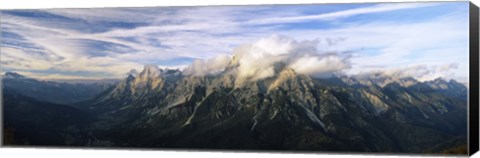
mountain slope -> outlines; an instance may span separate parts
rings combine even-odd
[[[10,133],[3,136],[5,139],[4,145],[50,145],[54,146],[65,145],[83,145],[87,143],[88,137],[87,133],[85,129],[94,119],[94,117],[84,112],[70,106],[40,101],[30,97],[25,96],[13,90],[4,88],[3,95],[3,110],[4,130]]]
[[[31,78],[26,77],[14,72],[6,72],[2,79],[2,85],[8,89],[12,89],[19,93],[36,99],[37,100],[60,104],[70,104],[81,101],[88,100],[98,95],[109,87],[111,83],[103,83],[81,84],[82,83],[72,84],[63,82],[45,81],[41,81]]]
[[[408,79],[386,83],[370,82],[374,84],[348,83],[337,77],[320,79],[298,74],[294,70],[284,67],[277,67],[274,76],[260,80],[244,80],[239,84],[237,74],[226,71],[216,75],[196,76],[185,76],[179,75],[170,80],[164,75],[148,76],[130,76],[110,92],[94,100],[87,110],[99,114],[103,119],[93,127],[99,129],[96,133],[98,138],[111,141],[117,146],[173,147],[231,149],[299,150],[403,152],[438,152],[449,147],[448,142],[466,142],[466,98],[458,94],[466,94],[466,87],[454,83],[447,89],[436,89],[431,87],[436,84]],[[152,69],[147,66],[141,74],[146,74]],[[428,91],[425,90],[422,86],[430,87]],[[141,88],[135,89],[141,84]]]

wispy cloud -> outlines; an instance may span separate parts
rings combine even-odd
[[[29,10],[3,11],[1,24],[2,38],[1,61],[4,69],[25,72],[40,77],[39,70],[47,70],[43,77],[53,74],[58,77],[75,76],[63,72],[87,72],[95,77],[123,77],[130,69],[141,69],[143,64],[156,64],[160,66],[174,68],[185,68],[191,62],[197,59],[209,59],[224,55],[232,56],[232,50],[239,45],[251,44],[255,41],[276,34],[289,36],[298,41],[315,40],[319,42],[317,48],[319,52],[353,52],[351,73],[367,70],[375,70],[367,65],[378,65],[389,68],[422,63],[429,65],[439,65],[458,62],[458,69],[453,74],[459,76],[468,75],[468,63],[464,63],[468,58],[465,48],[468,43],[467,20],[468,10],[464,10],[468,3],[442,3],[398,3],[343,5],[329,6],[325,5],[311,6],[246,6],[192,7],[132,8],[80,9]],[[426,18],[421,19],[416,16],[409,18],[413,20],[385,20],[385,17],[400,18],[413,13]],[[304,67],[300,63],[297,67]]]
[[[314,20],[331,20],[339,18],[343,18],[352,16],[365,14],[378,13],[392,11],[406,9],[412,9],[417,8],[438,5],[435,3],[393,3],[391,4],[380,4],[369,7],[354,9],[340,11],[329,13],[313,15],[296,16],[290,17],[278,17],[262,19],[258,19],[252,20],[247,22],[247,24],[257,25],[262,24],[267,24],[290,23],[295,23]]]

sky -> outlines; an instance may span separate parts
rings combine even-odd
[[[243,73],[247,76],[269,76],[271,72],[260,70],[250,70],[255,67],[269,69],[269,62],[261,63],[267,59],[285,62],[295,70],[307,74],[320,76],[327,73],[342,73],[350,75],[379,72],[400,77],[412,76],[420,80],[429,80],[440,77],[468,83],[468,33],[468,2],[424,2],[422,3],[378,3],[344,4],[290,5],[184,7],[113,8],[20,10],[2,10],[0,24],[1,37],[0,46],[0,63],[3,72],[14,71],[30,77],[48,79],[83,79],[122,78],[133,69],[140,70],[147,64],[157,65],[161,68],[180,69],[195,75],[200,75],[216,70],[227,62],[223,59],[229,59],[236,55],[242,55],[244,65],[248,65]],[[249,53],[238,53],[239,49]]]

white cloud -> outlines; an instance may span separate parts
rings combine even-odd
[[[426,81],[433,80],[439,78],[448,79],[454,79],[458,80],[460,78],[455,78],[453,72],[458,68],[458,64],[452,63],[448,64],[438,65],[431,66],[420,64],[403,67],[391,68],[377,68],[376,70],[372,70],[367,72],[360,72],[356,75],[367,76],[375,76],[377,75],[390,77],[396,79],[404,78],[408,77],[412,77],[420,81]],[[459,80],[463,82],[465,81]]]
[[[47,9],[43,11],[57,15],[66,17],[74,19],[79,19],[88,21],[93,22],[126,22],[147,23],[153,21],[158,17],[167,16],[172,11],[162,9],[142,8],[144,9],[126,8],[113,8],[91,9],[79,9],[74,8],[70,9]]]
[[[135,77],[140,73],[135,69],[131,69],[127,74],[127,76],[131,76],[130,75]]]
[[[458,65],[458,69],[453,70],[451,75],[458,79],[462,78],[465,81],[469,74],[468,69],[469,65],[468,42],[468,19],[465,13],[455,13],[448,15],[439,17],[419,22],[398,23],[392,22],[373,22],[369,23],[352,25],[341,28],[335,28],[324,30],[296,30],[283,32],[285,35],[299,39],[313,39],[319,36],[336,38],[344,38],[345,40],[339,42],[335,45],[328,45],[328,42],[320,42],[318,49],[324,51],[332,50],[343,51],[347,51],[354,50],[352,59],[351,57],[352,68],[347,71],[348,74],[354,74],[361,72],[375,70],[375,66],[387,67],[389,68],[402,67],[421,64],[429,66],[433,66],[454,63]]]
[[[318,43],[318,40],[309,41],[307,40],[299,42],[288,37],[277,35],[273,35],[267,38],[263,38],[252,44],[247,44],[236,48],[233,53],[235,57],[231,58],[225,55],[221,55],[215,58],[206,60],[196,60],[183,71],[188,75],[201,76],[208,74],[214,74],[224,70],[230,62],[234,65],[238,64],[236,70],[239,83],[248,80],[258,80],[274,76],[276,73],[284,67],[293,69],[296,73],[315,76],[318,77],[331,77],[332,74],[349,68],[348,57],[339,55],[338,53],[330,53],[320,52],[315,48]]]
[[[29,78],[33,78],[43,80],[87,80],[92,80],[111,79],[117,79],[113,77],[109,77],[99,76],[101,77],[95,76],[75,75],[70,75],[72,74],[67,75],[60,73],[51,73],[33,72],[25,70],[17,70],[19,71],[15,71],[18,73]]]
[[[273,34],[280,34],[295,38],[283,41],[267,39],[242,49],[248,52],[262,52],[255,55],[246,54],[245,59],[251,59],[257,62],[243,61],[247,66],[243,68],[242,75],[259,78],[270,77],[274,72],[273,63],[284,62],[301,73],[319,75],[342,70],[353,73],[363,70],[372,70],[369,65],[379,65],[392,68],[421,63],[429,66],[440,65],[447,63],[458,63],[458,69],[451,75],[468,77],[468,57],[466,45],[468,41],[468,19],[462,19],[464,14],[451,14],[420,22],[383,22],[375,21],[360,23],[337,23],[339,27],[324,29],[282,29],[283,24],[288,24],[309,21],[320,20],[331,22],[326,20],[339,19],[358,15],[384,12],[430,6],[438,3],[390,3],[315,15],[306,15],[300,10],[273,10],[267,7],[204,7],[180,8],[157,12],[155,7],[145,12],[133,9],[75,9],[47,10],[49,13],[92,22],[91,28],[96,28],[96,22],[149,22],[147,26],[125,29],[115,29],[100,33],[86,33],[69,27],[75,27],[75,23],[58,22],[46,19],[27,18],[8,14],[2,14],[2,29],[22,35],[26,40],[38,46],[45,51],[52,61],[43,61],[37,56],[30,56],[25,53],[5,53],[2,47],[2,61],[20,58],[25,60],[15,60],[24,65],[27,61],[34,62],[39,69],[53,68],[64,71],[84,71],[103,72],[121,77],[132,68],[141,68],[145,61],[167,60],[179,57],[202,59],[204,65],[209,65],[208,59],[221,55],[232,55],[231,50],[239,45],[248,43]],[[122,54],[113,53],[107,57],[87,57],[88,52],[93,50],[81,40],[95,40],[123,45],[133,50]],[[355,50],[354,56],[347,63],[341,54],[321,56],[315,55],[327,52],[342,52]],[[218,68],[199,69],[200,74],[208,73]],[[362,48],[379,50],[374,54],[369,54]],[[187,68],[183,65],[169,65],[174,68]],[[136,41],[122,40],[117,37],[131,38]],[[12,68],[20,68],[14,64],[6,66]],[[14,51],[27,51],[23,48]],[[337,63],[337,67],[332,67],[333,63]],[[259,59],[268,59],[272,61],[264,61]],[[303,53],[298,53],[301,47]],[[257,69],[253,67],[260,67],[264,69]]]
[[[194,60],[192,64],[184,69],[184,74],[187,75],[198,76],[202,76],[210,74],[215,74],[220,72],[224,70],[232,58],[226,55],[221,55],[214,58],[205,60],[199,60],[201,59]]]
[[[32,71],[39,70],[55,70],[73,72],[77,71],[90,72],[104,72],[105,76],[89,76],[93,78],[98,77],[110,78],[123,76],[127,70],[141,66],[143,64],[134,63],[113,57],[89,57],[86,55],[92,51],[89,45],[77,39],[97,40],[97,38],[81,38],[88,35],[75,31],[58,28],[50,26],[51,22],[47,21],[30,19],[6,14],[2,14],[2,31],[8,31],[22,36],[23,40],[39,48],[37,49],[16,47],[2,45],[1,51],[2,55],[2,64],[3,68],[17,70],[25,74],[36,75],[31,77],[45,78],[46,77],[66,77],[71,78],[76,75],[52,74],[44,74],[27,72],[28,70]],[[32,53],[28,53],[28,51],[35,51],[42,52],[42,55],[36,55]],[[16,64],[6,64],[10,61],[14,61],[19,62]]]
[[[1,57],[0,59],[2,66],[19,70],[45,70],[50,68],[54,65],[49,61],[41,58],[43,58],[44,57],[29,53],[21,49],[8,47],[2,47],[4,46],[0,47],[1,53]]]
[[[337,53],[327,53],[318,51],[316,47],[319,41],[315,40],[311,41],[305,40],[300,42],[284,36],[274,35],[268,38],[264,38],[253,44],[244,46],[235,50],[234,55],[239,64],[238,71],[238,77],[245,78],[249,78],[255,80],[274,76],[276,67],[283,66],[294,69],[297,73],[301,74],[319,76],[323,76],[344,70],[345,69],[349,68],[348,57],[343,57]]]
[[[388,4],[379,4],[371,7],[367,7],[340,11],[329,13],[314,15],[297,16],[289,17],[278,17],[262,19],[257,19],[246,22],[252,25],[267,24],[290,23],[302,22],[306,21],[317,20],[332,20],[332,19],[349,17],[351,16],[364,14],[377,13],[391,11],[416,8],[429,6],[436,5],[435,3],[392,3]]]
[[[308,55],[299,59],[295,62],[290,65],[297,73],[304,74],[309,74],[318,77],[331,77],[333,73],[341,71],[350,68],[350,66],[348,62],[344,59],[337,55],[332,55],[324,57],[312,56],[308,56]]]

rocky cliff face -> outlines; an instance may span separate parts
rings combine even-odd
[[[239,79],[235,72],[235,64],[234,59],[224,72],[215,75],[197,76],[185,76],[177,71],[170,71],[169,75],[163,70],[149,66],[136,76],[129,76],[115,88],[99,97],[86,109],[94,113],[98,113],[103,119],[91,127],[97,130],[98,138],[111,141],[121,146],[170,147],[181,147],[235,149],[278,149],[364,151],[403,152],[433,152],[441,150],[446,143],[466,141],[466,113],[467,97],[463,94],[467,94],[466,87],[453,81],[443,81],[421,82],[411,78],[396,80],[373,78],[337,77],[325,78],[314,78],[304,75],[297,74],[294,70],[279,66],[275,69],[275,76],[259,80]]]
[[[32,94],[49,94],[50,87],[56,87],[58,94],[71,94],[67,87],[72,85],[53,82],[45,82],[25,77],[15,73],[7,73],[4,77],[4,97],[8,104],[5,108],[16,115],[8,115],[7,121],[8,127],[17,129],[25,139],[34,144],[45,144],[37,141],[36,135],[25,128],[34,124],[50,124],[52,129],[58,129],[47,137],[58,144],[67,143],[77,145],[97,146],[210,148],[221,149],[241,149],[339,151],[418,152],[437,152],[466,144],[467,118],[467,87],[453,80],[449,81],[438,79],[431,81],[421,82],[411,78],[394,79],[387,76],[335,76],[327,78],[315,78],[301,74],[281,64],[275,65],[273,76],[261,79],[242,78],[237,74],[238,63],[233,59],[223,72],[203,76],[185,75],[180,70],[163,70],[153,65],[148,65],[139,73],[132,73],[115,85],[95,94],[90,101],[80,102],[73,107],[39,101],[30,95],[31,88],[40,88]],[[45,111],[35,119],[31,116],[18,117],[20,113],[31,115],[34,109]],[[59,108],[69,110],[64,115],[57,112]],[[63,118],[69,121],[50,121],[55,118]],[[28,108],[18,108],[19,104],[28,105]],[[79,137],[71,136],[72,131]],[[48,132],[47,128],[37,128]],[[45,105],[44,109],[36,104]],[[76,116],[72,121],[69,116]],[[81,126],[82,130],[73,129]],[[68,130],[60,129],[68,126]]]

